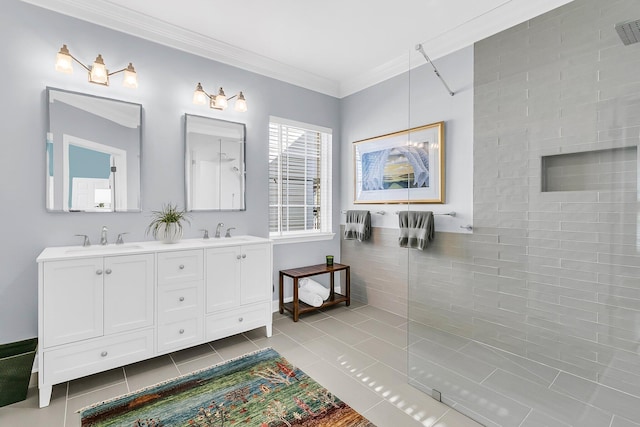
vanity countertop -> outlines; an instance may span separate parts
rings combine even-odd
[[[48,247],[42,251],[35,261],[39,262],[113,255],[171,251],[222,247],[227,246],[248,245],[264,243],[271,243],[270,239],[249,235],[243,235],[227,238],[216,238],[204,239],[200,238],[190,239],[183,239],[176,243],[168,244],[157,241],[130,242],[122,244],[94,245],[86,247],[80,246],[70,246]]]

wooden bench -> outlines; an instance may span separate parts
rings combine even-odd
[[[284,270],[280,270],[279,275],[279,310],[282,315],[285,309],[292,313],[294,322],[298,321],[299,315],[308,312],[317,310],[343,302],[348,306],[350,305],[350,266],[342,264],[336,263],[331,266],[323,264]],[[315,307],[298,300],[298,291],[299,279],[312,276],[320,275],[321,274],[330,274],[330,293],[328,298],[320,307]],[[334,274],[341,271],[345,271],[346,276],[344,294],[336,293],[334,287],[335,281]],[[293,301],[288,303],[284,303],[284,276],[291,278],[293,282]]]

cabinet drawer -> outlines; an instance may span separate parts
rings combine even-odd
[[[153,336],[153,328],[148,330],[96,339],[54,350],[44,351],[43,356],[44,376],[44,382],[48,384],[55,384],[121,366],[152,357],[154,353]]]
[[[158,284],[164,284],[179,283],[181,282],[203,280],[203,250],[189,250],[187,251],[164,252],[158,254]]]
[[[271,315],[270,310],[270,302],[268,307],[264,304],[253,305],[248,307],[217,314],[207,316],[206,321],[206,340],[210,341],[249,330],[266,325],[268,317]]]
[[[202,295],[203,285],[201,281],[199,282],[191,282],[183,284],[162,286],[158,290],[158,319],[181,318],[187,318],[192,317],[203,310],[203,297]]]
[[[174,350],[188,346],[194,343],[198,343],[202,341],[202,317],[194,317],[187,319],[183,319],[161,323],[158,328],[158,352],[162,353],[170,350]]]

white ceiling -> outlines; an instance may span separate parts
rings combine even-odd
[[[424,63],[424,58],[413,49],[419,42],[433,60],[472,44],[477,41],[571,1],[565,0],[247,0],[22,0],[27,2],[176,48],[334,96],[343,97]]]

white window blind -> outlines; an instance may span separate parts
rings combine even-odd
[[[271,237],[330,232],[332,228],[331,219],[331,149],[332,135],[329,129],[279,118],[271,117],[269,125],[269,228]]]

